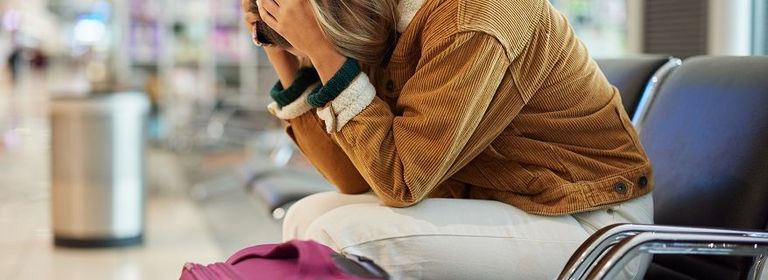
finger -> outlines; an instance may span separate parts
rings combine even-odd
[[[262,0],[261,3],[262,3],[261,7],[263,7],[265,11],[272,15],[272,16],[276,18],[278,14],[280,8],[277,3],[273,0]]]
[[[276,28],[277,24],[277,19],[271,14],[267,11],[265,10],[264,5],[263,5],[265,1],[259,1],[259,14],[261,18],[261,20],[265,22],[266,24],[274,29]]]
[[[264,17],[262,17],[262,21],[265,23],[274,30],[279,32],[278,23],[277,19],[275,18],[271,15],[267,15]]]

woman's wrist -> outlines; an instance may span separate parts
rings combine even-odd
[[[320,77],[321,82],[325,85],[341,68],[347,59],[344,55],[339,52],[329,44],[323,44],[323,46],[316,48],[310,53],[307,54]]]
[[[338,97],[343,91],[347,89],[350,85],[358,76],[361,72],[359,64],[354,58],[345,58],[345,61],[333,76],[322,86],[314,90],[307,98],[307,102],[315,108],[319,108],[324,106]]]
[[[270,95],[280,108],[281,107],[286,106],[298,99],[309,87],[317,83],[319,79],[317,72],[312,68],[301,68],[294,74],[295,78],[291,84],[287,86],[282,85],[282,82],[277,82],[273,87],[270,93]]]

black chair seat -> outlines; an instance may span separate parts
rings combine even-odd
[[[274,211],[301,199],[307,196],[315,193],[334,190],[335,188],[329,183],[319,174],[311,173],[288,169],[277,170],[261,173],[248,183],[248,187],[252,194],[266,204],[268,210],[274,213]]]

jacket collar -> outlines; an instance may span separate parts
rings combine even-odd
[[[398,32],[402,33],[410,23],[418,11],[424,4],[425,0],[400,0],[397,7],[399,18],[397,24],[397,28]]]

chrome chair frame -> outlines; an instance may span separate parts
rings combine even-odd
[[[644,91],[635,111],[632,121],[635,128],[639,131],[642,124],[648,115],[648,111],[652,105],[661,86],[664,82],[675,69],[681,66],[683,62],[681,59],[674,57],[670,57],[668,62],[657,70],[650,79]]]
[[[703,228],[634,224],[617,224],[599,230],[580,246],[568,262],[558,278],[562,280],[581,279],[613,279],[620,270],[616,269],[625,266],[629,261],[641,253],[660,254],[687,254],[710,255],[749,256],[756,257],[750,272],[749,279],[759,279],[768,254],[768,232],[759,232]]]

